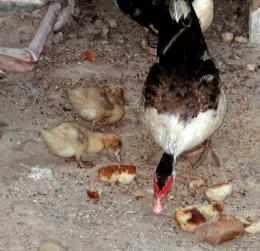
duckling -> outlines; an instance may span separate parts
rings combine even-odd
[[[80,87],[72,90],[67,90],[68,97],[71,104],[73,108],[80,116],[88,121],[92,121],[94,127],[97,122],[103,121],[109,124],[115,123],[121,120],[125,113],[124,106],[123,108],[124,102],[124,93],[122,89],[118,88],[111,91],[95,87],[90,87],[84,88]]]
[[[106,134],[97,132],[93,132],[85,127],[74,122],[65,122],[49,130],[42,130],[41,133],[43,140],[48,147],[52,153],[60,157],[67,158],[75,157],[80,167],[84,167],[84,163],[81,159],[81,156],[85,151],[89,153],[98,153],[106,149],[114,154],[119,160],[122,143],[118,134],[112,133]]]

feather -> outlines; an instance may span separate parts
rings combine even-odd
[[[169,11],[172,18],[173,19],[177,22],[179,22],[181,18],[185,19],[188,15],[190,12],[190,8],[189,4],[187,4],[185,0],[171,0],[169,4]]]

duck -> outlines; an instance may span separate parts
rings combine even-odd
[[[170,14],[175,8],[179,8],[182,4],[182,0],[177,1],[171,0],[172,1],[154,0],[148,0],[144,1],[134,0],[113,0],[118,8],[137,22],[144,27],[142,31],[141,42],[141,47],[146,50],[149,54],[153,55],[157,55],[157,48],[155,40],[152,46],[150,46],[151,40],[150,42],[149,35],[150,33],[158,37],[158,31],[162,25],[161,21],[165,11],[166,2],[168,2],[167,7]],[[201,29],[203,33],[207,31],[211,25],[213,21],[214,11],[214,4],[213,0],[190,0],[192,5],[198,18]]]
[[[122,119],[125,115],[124,102],[124,92],[122,88],[107,89],[95,87],[81,87],[73,89],[68,89],[67,92],[68,98],[73,108],[79,116],[80,115],[83,119],[92,122],[92,130],[95,126],[98,122],[104,122],[108,124],[112,124],[116,123]]]
[[[168,193],[172,190],[172,186],[176,178],[176,161],[177,157],[184,153],[193,149],[209,140],[213,133],[219,128],[223,121],[227,107],[227,100],[220,80],[219,73],[210,54],[202,32],[200,24],[190,0],[175,0],[175,4],[181,4],[179,8],[172,9],[172,12],[165,12],[161,20],[162,25],[158,33],[159,41],[157,50],[158,56],[155,62],[150,69],[143,88],[142,96],[144,108],[144,118],[146,125],[154,140],[160,147],[163,151],[161,158],[155,169],[153,177],[153,186],[154,194],[153,211],[156,215],[162,213],[167,197]],[[170,9],[166,2],[165,9]]]
[[[115,133],[107,133],[95,132],[75,122],[64,122],[50,129],[45,129],[41,131],[41,136],[44,142],[52,153],[57,156],[65,158],[75,158],[75,159],[80,167],[85,167],[84,162],[81,158],[81,156],[84,152],[91,153],[99,153],[105,149],[112,153],[120,160],[120,155],[122,144],[120,136]]]

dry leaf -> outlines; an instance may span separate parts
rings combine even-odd
[[[86,50],[81,53],[81,56],[85,59],[90,61],[94,61],[96,57],[96,53],[93,51],[89,49]]]
[[[99,200],[101,196],[101,192],[98,191],[94,189],[91,189],[87,190],[87,195],[92,199],[94,199]]]

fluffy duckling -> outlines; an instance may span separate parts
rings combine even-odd
[[[119,156],[121,149],[122,144],[120,138],[117,134],[113,133],[105,134],[103,133],[93,132],[85,127],[73,122],[65,122],[49,130],[42,130],[41,135],[45,143],[53,154],[65,158],[70,158],[74,156],[80,167],[84,167],[84,163],[81,159],[81,156],[85,150],[87,153],[98,153],[105,149],[114,154],[119,160]]]
[[[94,127],[97,122],[103,121],[109,124],[115,123],[119,121],[124,117],[125,111],[123,106],[124,104],[124,93],[122,89],[118,88],[111,91],[95,87],[90,87],[84,88],[80,87],[75,89],[67,90],[68,97],[71,104],[73,108],[80,116],[88,121],[92,121]]]

